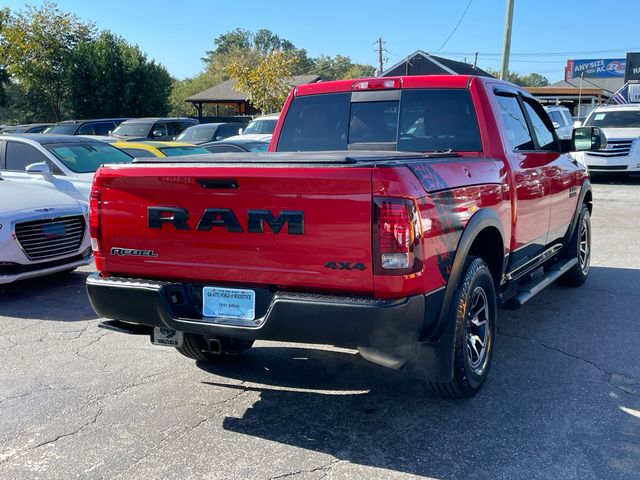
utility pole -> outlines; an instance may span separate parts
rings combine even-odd
[[[381,37],[377,41],[378,47],[377,51],[378,53],[378,57],[379,69],[378,76],[380,76],[383,71],[383,46],[384,42],[383,42]]]
[[[478,52],[475,52],[474,57],[473,67],[474,69],[477,68],[477,62],[478,56]]]
[[[507,0],[507,13],[505,25],[504,45],[503,46],[502,63],[500,73],[500,80],[506,80],[508,75],[509,62],[510,50],[511,38],[514,3],[515,0]]]

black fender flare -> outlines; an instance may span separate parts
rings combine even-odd
[[[573,238],[578,222],[582,205],[585,203],[585,198],[588,192],[593,196],[592,192],[592,188],[589,179],[586,179],[583,183],[580,192],[575,212],[573,217],[569,228],[563,240],[563,246],[564,244],[563,253],[569,244],[570,240]]]
[[[442,306],[436,327],[433,332],[432,338],[437,338],[439,332],[448,323],[449,310],[460,281],[464,264],[474,241],[480,233],[480,232],[489,227],[493,227],[497,229],[502,239],[502,244],[504,249],[504,232],[502,224],[498,215],[494,210],[487,208],[479,210],[471,217],[466,226],[458,243],[453,262],[449,279],[448,280]],[[502,273],[504,273],[505,264],[503,260]]]
[[[454,297],[462,277],[464,265],[474,241],[483,230],[489,227],[496,228],[501,236],[504,249],[504,230],[498,214],[490,208],[484,208],[477,211],[469,220],[458,243],[452,267],[435,327],[434,327],[426,340],[415,345],[406,366],[407,373],[438,382],[448,382],[453,378],[454,358],[455,323],[450,321],[450,315]],[[503,274],[505,266],[503,261],[502,270]]]

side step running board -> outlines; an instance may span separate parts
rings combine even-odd
[[[503,303],[502,307],[506,309],[515,309],[519,308],[541,291],[555,281],[578,263],[578,258],[573,258],[564,261],[557,264],[544,275],[540,278],[536,279],[521,287],[516,295]]]
[[[153,327],[148,326],[129,323],[116,320],[109,320],[98,323],[98,327],[108,330],[133,335],[149,335],[152,333]]]

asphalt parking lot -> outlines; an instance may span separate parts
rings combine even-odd
[[[167,347],[153,347],[147,339],[108,332],[97,327],[97,319],[86,299],[83,282],[91,269],[0,287],[0,479],[120,478],[125,479],[175,478],[256,479],[384,478],[569,479],[640,479],[640,184],[640,180],[612,180],[594,184],[593,246],[592,269],[587,284],[578,290],[553,286],[516,312],[501,311],[495,357],[490,378],[481,393],[472,400],[454,401],[433,396],[412,380],[363,360],[352,350],[261,342],[239,359],[214,365],[196,364]]]

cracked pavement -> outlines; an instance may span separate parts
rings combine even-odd
[[[501,311],[493,367],[488,383],[474,400],[454,401],[431,395],[416,381],[364,361],[354,351],[336,348],[261,342],[238,359],[212,364],[197,364],[166,347],[153,347],[147,339],[100,330],[83,288],[89,269],[0,287],[0,479],[147,479],[152,478],[209,479],[336,479],[423,478],[448,479],[640,479],[640,237],[640,180],[614,180],[594,184],[593,245],[592,269],[587,284],[576,290],[553,285],[518,311]]]

